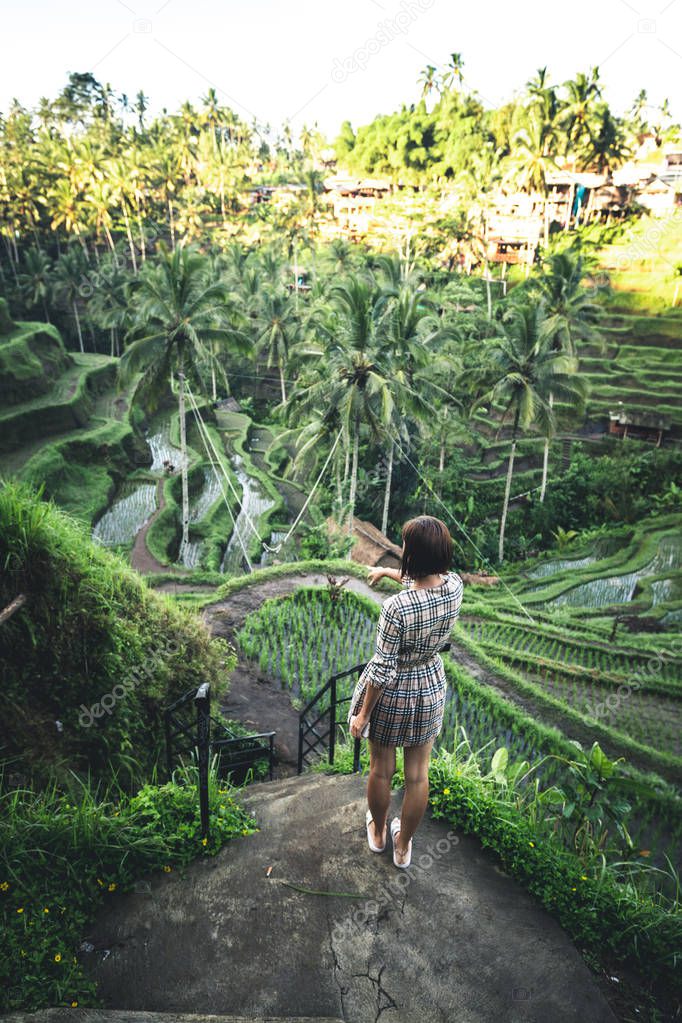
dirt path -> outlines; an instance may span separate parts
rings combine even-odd
[[[175,574],[189,571],[178,566],[169,566],[163,565],[155,559],[148,549],[146,542],[147,533],[162,511],[165,506],[165,500],[163,492],[164,479],[158,479],[156,493],[157,503],[157,508],[151,517],[138,533],[135,539],[130,558],[131,566],[142,574],[155,573],[160,574],[171,573]]]

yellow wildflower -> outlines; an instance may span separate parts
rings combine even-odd
[[[529,842],[529,846],[534,848],[535,846],[534,842],[530,841]]]
[[[108,891],[111,892],[115,891],[117,887],[116,883],[110,883],[108,886]]]
[[[104,882],[99,878],[97,878],[97,884],[101,886],[104,886]]]
[[[49,907],[45,907],[43,910],[44,914],[48,914],[50,910],[49,911]]]
[[[54,961],[58,963],[61,961],[62,957],[60,953],[56,953],[54,957]]]
[[[78,1007],[78,1002],[77,1000],[73,1000],[71,1003],[71,1007],[74,1008]]]
[[[206,846],[208,841],[207,837],[204,837],[202,840],[202,845],[205,846]]]
[[[578,889],[575,887],[573,887],[572,886],[571,891],[575,892]]]
[[[24,908],[23,907],[19,907],[16,911],[18,914],[22,914],[24,912]]]
[[[581,875],[581,880],[588,880],[588,876],[586,875]]]
[[[450,794],[450,790],[449,787],[447,787],[443,789],[443,793],[444,795],[448,795]]]
[[[8,882],[4,881],[4,882],[0,883],[0,890],[4,891],[8,890],[10,886]]]
[[[163,871],[167,873],[169,873],[172,871],[172,867],[170,865],[166,865],[163,867]]]

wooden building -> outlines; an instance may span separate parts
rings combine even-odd
[[[634,412],[626,412],[623,402],[618,402],[618,409],[609,411],[609,433],[624,438],[632,438],[649,441],[655,441],[656,447],[660,447],[665,434],[670,431],[672,421],[670,416],[662,415],[655,412],[638,411]]]

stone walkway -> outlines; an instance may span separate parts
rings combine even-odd
[[[252,786],[243,798],[262,830],[233,840],[215,857],[195,862],[184,871],[155,875],[136,892],[113,899],[86,937],[95,950],[84,957],[107,1008],[170,1013],[233,1014],[248,1017],[333,1017],[352,1023],[613,1023],[616,1019],[587,967],[559,925],[501,869],[475,838],[454,833],[444,823],[425,818],[414,841],[412,869],[399,872],[393,865],[389,846],[381,856],[369,851],[364,832],[365,780],[358,776],[305,775]],[[394,792],[392,814],[399,811],[400,794]]]

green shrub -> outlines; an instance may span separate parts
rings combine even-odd
[[[77,954],[87,927],[104,902],[115,897],[115,892],[133,889],[145,875],[162,870],[168,873],[202,855],[214,855],[231,837],[255,832],[255,820],[237,803],[236,792],[211,774],[209,788],[210,830],[208,840],[202,840],[195,770],[187,767],[166,785],[146,785],[132,797],[122,794],[100,798],[90,786],[74,783],[65,792],[52,787],[40,793],[16,789],[0,797],[0,906],[3,934],[3,954],[0,964],[0,1011],[34,1011],[46,1007],[97,1005],[94,983],[84,971]]]
[[[201,682],[210,682],[214,694],[219,695],[234,664],[234,654],[221,640],[212,640],[199,619],[150,589],[119,557],[93,544],[85,527],[51,504],[42,501],[24,484],[8,483],[0,487],[0,607],[5,607],[19,594],[25,594],[27,603],[0,628],[0,674],[5,702],[0,734],[5,753],[16,758],[14,769],[23,777],[62,764],[105,777],[114,769],[133,782],[146,781],[163,748],[163,710],[166,705]]]

